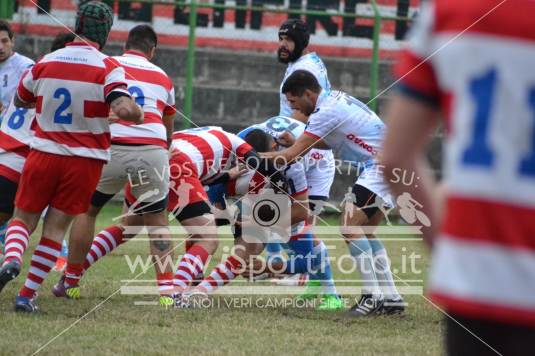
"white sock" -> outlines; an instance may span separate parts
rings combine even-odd
[[[363,282],[362,294],[372,294],[374,297],[379,298],[383,295],[379,287],[375,271],[373,259],[372,250],[367,238],[364,237],[350,241],[349,248],[351,255],[356,259],[357,267],[361,275]]]

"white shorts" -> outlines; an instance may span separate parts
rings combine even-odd
[[[133,146],[111,145],[111,159],[103,168],[102,175],[96,190],[101,193],[110,195],[118,193],[127,183],[131,185],[131,192],[133,196],[141,202],[146,202],[148,203],[161,201],[167,196],[169,188],[169,158],[168,151],[158,146],[149,145],[137,146]]]
[[[314,209],[313,214],[316,215],[320,213],[324,202],[328,200],[330,194],[330,190],[335,176],[335,164],[333,154],[331,150],[325,150],[313,149],[304,156],[307,161],[306,172],[306,176],[308,188],[308,193],[310,201],[314,204]]]
[[[1,175],[10,180],[18,182],[24,166],[26,159],[25,157],[18,154],[12,152],[8,152],[0,149],[0,175]]]
[[[382,199],[384,203],[387,207],[391,208],[395,207],[395,201],[385,180],[382,172],[380,168],[376,163],[365,168],[363,172],[360,174],[355,183],[362,186],[366,188],[377,195],[378,197]]]

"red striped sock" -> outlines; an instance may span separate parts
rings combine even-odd
[[[157,273],[157,281],[159,293],[161,295],[166,295],[168,296],[173,294],[174,287],[173,282],[173,273],[171,272],[166,272],[162,273]]]
[[[202,281],[197,288],[207,293],[211,293],[216,289],[229,283],[238,275],[235,271],[242,267],[242,263],[234,256],[229,256],[225,262],[221,263],[215,267],[212,271],[209,276]]]
[[[119,227],[114,225],[105,229],[95,236],[90,250],[86,256],[86,259],[84,265],[84,271],[85,271],[98,260],[111,252],[123,243],[123,230]]]
[[[64,286],[66,287],[70,287],[77,286],[81,278],[84,268],[83,269],[83,264],[77,264],[67,263],[64,274]]]
[[[22,266],[22,256],[27,248],[29,244],[29,230],[23,222],[19,220],[12,220],[9,224],[6,231],[5,248],[4,246],[5,256],[4,265],[14,260],[18,261]]]
[[[204,266],[209,257],[209,253],[201,246],[197,244],[195,244],[185,253],[180,262],[178,268],[177,272],[175,273],[174,280],[175,287],[180,290],[183,290],[187,288],[195,276],[202,272],[203,272]]]
[[[19,295],[24,297],[33,298],[36,292],[48,274],[51,269],[55,264],[58,256],[60,255],[62,246],[61,242],[54,241],[45,237],[42,237],[32,256],[29,271],[23,287],[20,290]]]

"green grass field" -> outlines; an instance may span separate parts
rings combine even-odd
[[[192,352],[200,354],[310,354],[405,355],[426,354],[435,355],[441,353],[442,315],[420,295],[406,295],[405,299],[409,305],[404,315],[393,317],[384,316],[357,320],[345,318],[343,312],[320,312],[313,309],[293,308],[230,308],[224,307],[205,310],[167,310],[155,305],[135,305],[136,300],[155,301],[158,297],[146,296],[124,295],[119,292],[124,280],[133,279],[124,255],[148,254],[148,241],[132,241],[118,248],[113,254],[96,264],[85,276],[82,285],[82,299],[76,301],[54,298],[50,290],[59,277],[57,271],[51,273],[39,292],[39,313],[32,315],[21,315],[13,311],[14,297],[24,281],[33,247],[25,255],[25,268],[17,280],[8,285],[0,295],[0,355],[32,354],[39,350],[40,355],[78,355],[82,354],[101,355],[132,354],[171,355]],[[385,244],[392,258],[393,268],[399,271],[398,276],[406,280],[425,280],[427,263],[425,248],[420,241],[389,241]],[[404,257],[409,251],[422,255],[417,264],[423,273],[403,270]],[[97,229],[106,227],[119,212],[119,206],[108,206],[99,219]],[[342,240],[333,236],[328,245],[334,244],[337,249],[329,251],[332,257],[347,251]],[[335,267],[335,278],[339,280],[358,279],[359,275],[345,276]],[[154,279],[152,267],[145,275],[138,276],[143,280]],[[32,247],[38,241],[37,233],[32,236]],[[341,293],[352,303],[355,296]],[[218,250],[232,242],[227,238]],[[335,219],[328,219],[328,223],[335,223]],[[352,284],[341,281],[341,285]]]

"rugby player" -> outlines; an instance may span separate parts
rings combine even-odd
[[[105,44],[113,22],[113,11],[102,2],[90,1],[80,7],[76,17],[75,32],[82,41],[69,43],[66,47],[45,56],[24,75],[19,84],[15,98],[15,106],[35,109],[36,116],[33,125],[36,133],[31,142],[31,149],[25,162],[15,200],[15,211],[6,233],[6,257],[0,270],[0,289],[20,273],[23,253],[28,247],[30,234],[34,231],[43,210],[48,206],[48,210],[44,220],[42,237],[32,257],[31,266],[25,283],[15,301],[15,311],[34,312],[38,309],[34,299],[37,290],[54,264],[61,249],[61,242],[74,217],[88,210],[92,193],[96,187],[104,164],[109,158],[110,139],[108,117],[110,108],[120,118],[138,123],[143,121],[143,112],[132,99],[127,89],[123,70],[118,63],[100,52]]]
[[[535,53],[534,23],[531,16],[535,11],[535,2],[525,0],[512,2],[484,1],[440,1],[426,2],[412,30],[408,48],[402,54],[395,68],[395,75],[400,79],[399,88],[387,111],[389,126],[384,145],[385,176],[392,177],[394,168],[415,172],[421,177],[417,186],[390,185],[397,194],[408,193],[423,206],[423,211],[431,220],[431,225],[424,230],[424,238],[432,247],[433,251],[428,290],[433,301],[445,311],[445,342],[447,355],[532,355],[535,326],[535,157],[535,73],[531,70]],[[426,145],[442,119],[445,126],[442,187],[436,186],[425,161]]]
[[[172,256],[172,246],[166,213],[169,184],[168,148],[173,130],[173,122],[175,114],[175,95],[173,82],[162,69],[150,62],[155,55],[157,44],[157,35],[149,25],[137,25],[129,31],[124,54],[112,58],[117,61],[124,70],[128,89],[144,112],[143,124],[132,125],[130,121],[118,120],[110,126],[111,138],[111,159],[104,167],[98,184],[91,198],[91,204],[87,212],[76,217],[70,232],[70,244],[78,248],[70,248],[68,260],[70,267],[53,289],[55,296],[72,298],[79,295],[78,282],[84,267],[84,262],[93,242],[96,219],[103,206],[128,183],[139,207],[138,211],[143,217],[143,222],[140,227],[146,226],[149,232],[151,255],[158,261],[164,261],[167,256]],[[173,293],[168,283],[172,281],[173,271],[172,266],[166,266],[162,263],[155,263],[157,279],[163,302]],[[122,233],[114,229],[110,235],[113,240],[120,240]]]
[[[285,82],[282,90],[293,108],[298,110],[309,117],[306,129],[291,147],[276,153],[268,152],[261,155],[268,158],[281,157],[288,162],[303,156],[313,148],[330,148],[342,158],[364,168],[353,188],[355,210],[348,219],[342,219],[342,232],[351,253],[355,258],[364,283],[361,299],[348,313],[353,316],[366,316],[381,312],[388,313],[398,313],[404,310],[404,304],[395,286],[389,266],[388,256],[382,243],[371,233],[364,233],[359,226],[377,226],[384,217],[377,204],[382,204],[392,207],[394,202],[377,164],[377,156],[380,152],[385,126],[381,119],[361,102],[345,93],[338,91],[324,91],[312,73],[298,69]]]

